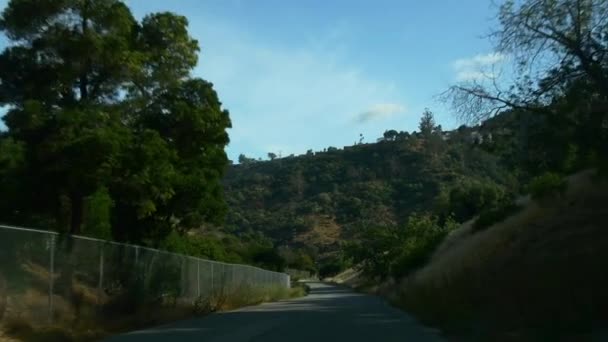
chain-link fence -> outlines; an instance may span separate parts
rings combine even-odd
[[[74,324],[85,317],[109,317],[119,314],[134,314],[143,310],[185,303],[189,305],[218,301],[234,295],[242,295],[243,291],[268,291],[279,288],[288,288],[290,283],[289,275],[245,265],[223,263],[136,246],[82,237],[58,234],[53,232],[27,229],[0,225],[0,319],[10,317],[23,317],[31,324],[65,323]]]

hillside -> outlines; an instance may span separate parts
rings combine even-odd
[[[488,140],[481,147],[474,139],[477,128],[462,127],[458,130],[447,132],[436,131],[425,138],[421,133],[385,139],[376,143],[348,146],[343,149],[330,148],[325,151],[267,161],[261,161],[231,166],[224,181],[226,199],[229,207],[226,227],[229,231],[239,234],[262,234],[272,239],[276,245],[305,249],[315,258],[338,250],[340,241],[350,240],[360,228],[372,225],[388,226],[402,224],[412,212],[432,211],[437,203],[437,198],[442,191],[466,180],[492,183],[502,188],[513,183],[513,178],[500,167],[500,158],[487,152],[486,148],[493,144]]]
[[[607,318],[605,309],[608,301],[605,291],[608,281],[604,271],[608,248],[608,233],[605,228],[608,212],[604,204],[608,201],[608,182],[593,178],[593,172],[587,171],[568,177],[567,191],[559,197],[554,196],[530,202],[520,212],[477,233],[471,231],[470,225],[464,225],[448,235],[425,266],[409,277],[386,285],[381,291],[399,305],[406,308],[428,323],[438,326],[451,335],[464,335],[482,340],[555,340],[566,335],[574,340],[604,340],[588,333],[603,329]]]

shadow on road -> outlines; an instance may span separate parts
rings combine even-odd
[[[307,297],[250,307],[235,311],[214,314],[206,317],[182,321],[159,327],[118,336],[108,339],[110,341],[207,341],[215,342],[258,341],[272,342],[274,341],[307,342],[333,341],[441,341],[436,333],[422,326],[409,316],[402,312],[387,305],[380,298],[356,293],[344,288],[321,283],[310,283],[311,291]]]

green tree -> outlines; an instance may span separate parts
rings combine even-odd
[[[410,136],[410,133],[405,131],[400,131],[398,134],[396,139],[399,140],[408,140]]]
[[[390,275],[397,277],[406,275],[424,264],[447,233],[457,226],[449,217],[442,226],[437,217],[429,214],[421,214],[413,213],[407,220],[405,224],[400,226],[372,226],[363,228],[359,233],[357,241],[345,243],[343,250],[346,256],[361,268],[368,276],[384,278]]]
[[[248,165],[246,164],[251,164],[257,162],[255,158],[250,158],[244,155],[245,154],[240,154],[238,158],[238,160],[239,164]]]
[[[383,133],[384,140],[390,141],[392,141],[396,140],[396,139],[399,134],[396,130],[388,130]]]
[[[453,216],[457,222],[463,222],[468,220],[481,213],[482,211],[491,209],[496,207],[508,197],[505,191],[501,187],[494,183],[489,181],[482,181],[471,179],[463,179],[449,189],[445,189],[439,194],[438,198],[437,207],[438,211],[443,213],[447,216]]]
[[[434,115],[428,108],[423,112],[419,125],[419,129],[424,138],[428,138],[432,135],[436,127],[435,124]]]
[[[76,0],[35,2],[26,0],[11,0],[0,16],[0,30],[12,41],[0,56],[0,104],[9,107],[5,120],[9,136],[23,147],[25,164],[22,176],[23,193],[29,194],[27,211],[32,215],[53,218],[56,228],[79,234],[82,229],[87,198],[106,187],[113,202],[112,213],[113,232],[116,237],[135,240],[165,234],[175,227],[192,228],[206,221],[220,221],[224,212],[220,182],[227,160],[223,149],[229,140],[225,129],[230,127],[228,112],[223,110],[211,83],[189,76],[197,61],[198,43],[188,35],[186,18],[170,13],[149,14],[138,23],[126,5],[119,0]]]
[[[2,191],[2,196],[0,196],[0,214],[1,220],[5,223],[9,223],[12,221],[19,221],[23,219],[23,205],[25,204],[24,197],[22,179],[24,163],[24,149],[22,144],[17,142],[11,138],[0,133],[0,188]]]
[[[269,152],[268,155],[269,159],[272,160],[276,159],[277,155],[275,153]]]
[[[111,211],[113,206],[113,202],[108,191],[104,186],[85,199],[85,208],[84,215],[83,232],[85,235],[101,239],[112,240]]]

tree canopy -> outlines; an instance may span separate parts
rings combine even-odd
[[[190,75],[198,60],[199,43],[188,34],[188,22],[185,17],[166,12],[149,14],[138,23],[124,2],[116,0],[77,0],[43,1],[11,0],[0,16],[0,29],[9,39],[9,45],[0,56],[0,104],[9,108],[4,120],[9,131],[1,138],[0,147],[20,152],[13,160],[2,162],[0,173],[3,190],[13,190],[15,201],[1,204],[0,211],[14,223],[46,226],[79,234],[85,230],[87,198],[106,188],[112,203],[111,224],[115,238],[135,240],[166,234],[173,229],[190,229],[207,222],[221,222],[225,211],[220,181],[227,162],[224,148],[228,141],[226,130],[231,125],[228,112],[223,109],[211,83]]]
[[[419,127],[421,134],[425,137],[430,137],[433,132],[434,132],[436,127],[435,122],[434,115],[427,107],[423,113],[421,118],[420,120]]]

